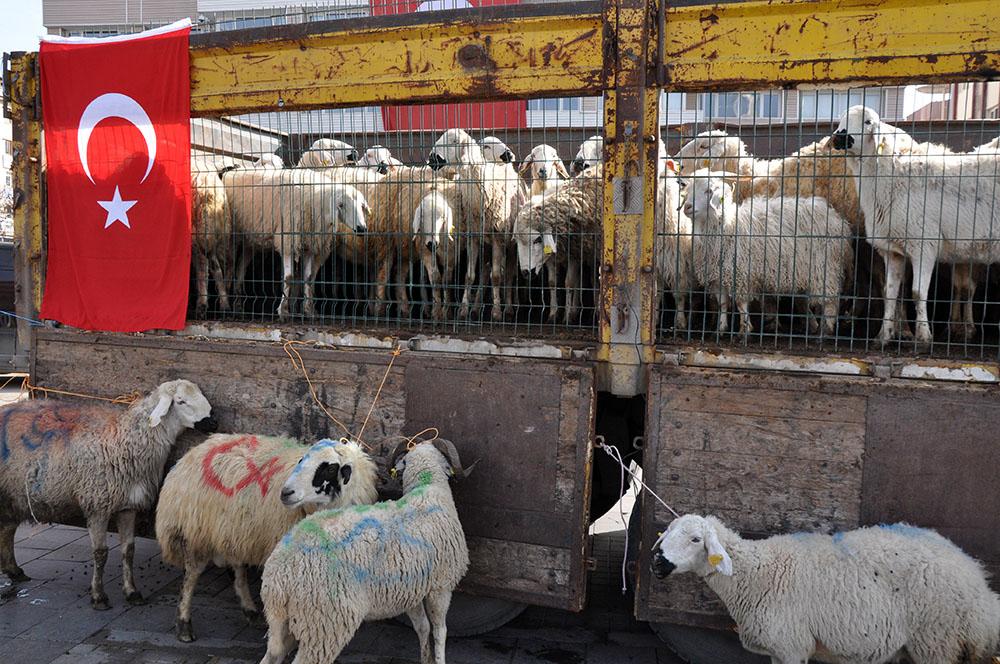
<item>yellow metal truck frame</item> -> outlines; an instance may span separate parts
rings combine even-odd
[[[191,37],[192,114],[200,116],[395,103],[459,102],[567,95],[604,95],[606,150],[604,219],[598,349],[603,389],[626,396],[644,391],[644,367],[654,359],[655,273],[653,266],[656,135],[659,92],[828,86],[859,82],[872,85],[997,79],[1000,74],[1000,5],[994,0],[774,0],[673,7],[647,0],[610,0],[567,4],[531,5],[311,23]],[[21,316],[36,318],[44,280],[44,246],[42,229],[41,122],[36,53],[17,53],[6,68],[7,112],[14,119],[15,225],[19,254],[17,309]],[[21,322],[21,347],[30,347],[30,329]]]

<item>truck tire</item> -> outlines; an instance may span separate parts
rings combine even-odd
[[[700,628],[674,624],[651,622],[650,626],[656,635],[683,661],[690,664],[767,664],[771,659],[748,652],[742,648],[739,639],[735,634],[706,628]]]
[[[518,616],[527,608],[527,604],[494,598],[475,596],[460,592],[454,592],[446,621],[449,637],[463,637],[481,635],[500,628]],[[402,614],[395,619],[405,625],[411,625],[406,615]]]

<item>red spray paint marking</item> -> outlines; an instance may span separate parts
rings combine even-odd
[[[227,486],[217,474],[212,465],[216,455],[227,453],[237,447],[244,446],[251,452],[257,449],[260,440],[253,436],[246,436],[215,446],[207,453],[202,462],[203,480],[207,485],[225,495],[231,497],[255,483],[260,487],[261,497],[265,497],[269,490],[270,483],[274,475],[282,470],[284,465],[280,463],[277,456],[273,457],[262,465],[258,467],[252,458],[245,459],[247,474],[233,486]]]

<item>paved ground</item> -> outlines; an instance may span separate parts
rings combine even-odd
[[[258,662],[264,651],[264,627],[248,625],[242,616],[226,570],[210,568],[202,578],[194,604],[193,621],[199,640],[193,644],[179,644],[173,634],[176,599],[180,581],[179,571],[162,563],[155,540],[137,540],[136,561],[137,583],[148,599],[147,606],[127,607],[120,593],[120,555],[116,536],[110,535],[106,586],[114,606],[110,611],[98,612],[89,607],[90,542],[85,530],[64,526],[24,524],[17,532],[16,545],[18,560],[32,581],[14,587],[0,575],[0,652],[5,662],[30,664],[203,663]],[[620,567],[625,537],[617,509],[608,515],[595,524],[594,551],[600,565],[591,575],[590,607],[582,614],[532,607],[509,625],[482,637],[448,640],[448,661],[454,664],[679,664],[644,624],[634,621],[629,599],[620,596]],[[341,664],[404,664],[418,661],[416,637],[410,629],[391,622],[365,624],[340,659]]]

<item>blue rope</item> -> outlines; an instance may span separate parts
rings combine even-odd
[[[16,319],[23,320],[35,326],[45,326],[42,322],[15,314],[4,310],[0,310],[0,314],[8,316]]]

